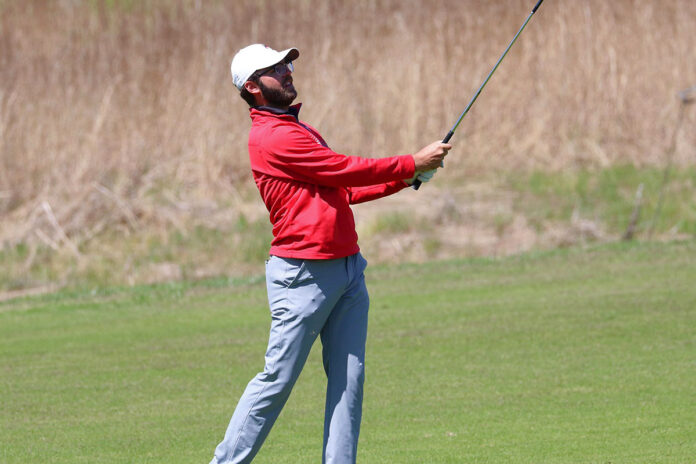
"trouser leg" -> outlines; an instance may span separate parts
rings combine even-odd
[[[210,464],[239,464],[251,462],[263,443],[286,401],[304,365],[313,343],[320,332],[346,285],[345,266],[342,259],[323,262],[311,262],[271,257],[267,266],[267,287],[272,319],[264,370],[252,379],[239,401],[226,432],[225,437],[215,450],[215,456]]]
[[[326,398],[323,462],[327,464],[355,464],[357,455],[357,448],[361,419],[363,394],[365,350],[369,301],[363,273],[366,263],[359,254],[348,261],[350,285],[334,308],[321,333],[324,367],[328,378]]]
[[[224,440],[216,448],[213,464],[239,464],[251,462],[261,447],[286,402],[295,383],[304,365],[316,335],[297,324],[292,325],[286,322],[273,321],[264,370],[250,381],[240,399],[227,429]],[[283,347],[279,344],[284,338],[288,340]]]

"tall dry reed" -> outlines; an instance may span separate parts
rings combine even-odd
[[[128,234],[143,228],[186,229],[191,223],[215,226],[231,222],[255,194],[248,172],[246,142],[249,120],[229,76],[229,62],[237,48],[260,41],[276,48],[296,45],[301,51],[294,78],[304,105],[303,118],[319,128],[337,152],[371,156],[408,152],[445,134],[527,14],[533,1],[300,0],[170,1],[117,2],[65,0],[0,1],[0,244],[35,242],[80,255],[80,245],[105,233]],[[696,3],[692,0],[546,0],[453,139],[457,149],[447,163],[449,177],[489,171],[537,168],[560,170],[581,165],[604,165],[617,162],[660,164],[677,114],[676,91],[696,83]],[[694,163],[696,143],[694,116],[690,111],[674,158],[681,163]]]

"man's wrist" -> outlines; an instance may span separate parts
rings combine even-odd
[[[403,179],[403,181],[407,186],[411,186],[415,181],[420,173],[416,171],[413,176],[413,177],[407,179]]]

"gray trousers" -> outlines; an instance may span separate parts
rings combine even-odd
[[[238,464],[251,462],[263,443],[286,401],[302,369],[317,335],[321,336],[324,368],[328,379],[325,409],[323,459],[324,464],[352,464],[356,462],[357,447],[361,418],[363,393],[365,349],[369,300],[363,273],[367,263],[359,253],[345,258],[328,260],[306,260],[271,257],[266,264],[267,289],[271,315],[271,326],[264,370],[250,381],[238,403],[223,440],[217,447],[211,464]]]

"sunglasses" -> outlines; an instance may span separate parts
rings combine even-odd
[[[251,76],[255,79],[259,79],[258,78],[269,73],[273,72],[277,75],[281,76],[288,72],[294,72],[294,66],[292,62],[281,62],[271,67],[261,71],[258,71]]]

